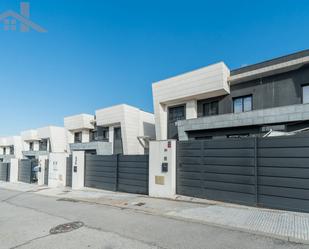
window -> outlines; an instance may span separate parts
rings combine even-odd
[[[185,107],[183,106],[179,106],[177,107],[173,107],[169,108],[168,118],[170,122],[176,122],[176,121],[185,119]]]
[[[9,150],[10,148],[10,155],[14,155],[14,146],[10,146]]]
[[[109,139],[109,127],[104,127],[98,126],[97,129],[97,133],[96,140],[99,141],[108,141]]]
[[[242,97],[234,98],[233,101],[233,109],[234,113],[239,113],[249,111],[253,110],[252,109],[252,96],[244,96],[246,97]]]
[[[78,132],[74,133],[74,143],[81,143],[82,141],[82,132]]]
[[[303,86],[302,89],[302,101],[305,105],[305,103],[309,103],[309,85],[305,85],[307,86]]]
[[[6,148],[4,146],[3,151],[3,155],[6,155]]]
[[[89,133],[89,141],[91,142],[95,141],[97,136],[97,132],[94,130],[90,130]]]
[[[35,143],[31,142],[29,144],[29,151],[33,151],[34,149],[34,144]]]
[[[204,103],[203,106],[203,116],[205,116],[218,115],[219,111],[218,105],[218,101],[212,101],[214,102]]]
[[[46,139],[41,139],[43,140],[39,141],[39,151],[47,151],[48,140]]]
[[[121,133],[121,128],[119,127],[115,128],[114,129],[114,139],[120,140],[122,138]]]

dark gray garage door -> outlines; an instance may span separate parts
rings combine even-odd
[[[8,163],[0,163],[0,181],[9,181],[10,173],[10,164]]]
[[[148,190],[149,164],[149,159],[148,155],[119,155],[118,162],[118,183],[117,190],[119,191],[132,193],[143,194],[148,194]]]
[[[28,159],[22,159],[19,161],[18,174],[18,181],[26,183],[31,183],[32,169],[32,161]]]
[[[88,187],[116,191],[117,169],[117,155],[104,156],[85,154],[85,186]]]
[[[191,196],[258,206],[283,209],[288,210],[309,212],[309,136],[294,136],[290,137],[255,138],[211,140],[178,142],[177,147],[177,193],[183,195]]]
[[[71,156],[67,158],[66,167],[66,186],[71,187],[72,187],[72,156]]]

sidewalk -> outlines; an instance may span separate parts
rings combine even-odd
[[[158,199],[140,195],[89,189],[86,188],[82,190],[74,191],[68,188],[60,189],[52,189],[45,186],[39,186],[20,183],[8,183],[0,182],[0,188],[26,192],[30,192],[42,195],[56,197],[60,201],[89,202],[104,205],[108,205],[116,207],[130,209],[151,214],[164,216],[177,219],[185,219],[193,222],[206,223],[225,228],[269,236],[289,241],[309,244],[309,214],[275,210],[264,209],[224,203],[186,197],[178,196],[176,200]]]

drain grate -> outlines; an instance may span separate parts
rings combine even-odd
[[[50,234],[56,234],[70,232],[74,230],[78,229],[84,226],[84,223],[82,222],[76,221],[78,222],[73,222],[59,225],[55,227],[50,230]]]

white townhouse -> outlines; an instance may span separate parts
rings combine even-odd
[[[67,131],[67,137],[70,148],[71,151],[78,150],[86,151],[88,153],[101,155],[118,154],[143,154],[148,153],[149,140],[155,139],[155,134],[154,115],[150,113],[141,110],[135,107],[124,104],[114,106],[101,109],[96,111],[95,116],[87,114],[83,114],[66,117],[64,120],[64,125]]]
[[[23,145],[23,149],[22,153],[25,158],[33,159],[37,159],[41,155],[49,155],[49,153],[63,153],[67,152],[67,144],[65,130],[63,127],[52,126],[48,126],[34,130],[29,130],[21,132],[21,136]]]
[[[0,138],[0,162],[10,162],[10,159],[13,158],[22,158],[22,141],[20,136],[12,136],[8,137],[4,137]]]

